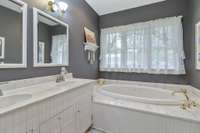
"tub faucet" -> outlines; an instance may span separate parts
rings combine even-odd
[[[97,82],[99,85],[104,85],[106,82],[106,80],[102,79],[98,79]]]
[[[186,99],[181,105],[181,108],[185,110],[188,108],[195,107],[198,105],[196,102],[191,100],[188,94],[188,93],[187,89],[180,89],[182,90],[172,92],[172,95],[176,95],[174,94],[179,93],[185,94],[184,95]]]

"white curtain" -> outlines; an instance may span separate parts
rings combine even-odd
[[[68,52],[67,35],[56,35],[52,37],[52,46],[51,55],[52,63],[57,64],[68,64]]]
[[[161,74],[185,74],[184,60],[185,58],[183,47],[183,38],[182,17],[172,17],[168,18],[156,20],[147,22],[139,23],[123,26],[108,28],[101,30],[101,46],[100,67],[100,71],[123,72],[136,72],[140,73]]]

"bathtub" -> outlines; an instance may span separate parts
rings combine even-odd
[[[136,82],[132,82],[112,81],[108,80],[105,85],[97,85],[94,89],[94,104],[93,109],[94,129],[107,133],[200,133],[200,108],[193,108],[189,110],[184,110],[180,108],[180,104],[185,100],[184,94],[179,94],[171,95],[175,90],[183,88],[188,88],[188,86],[180,85],[168,85],[162,84],[162,85],[147,83]]]
[[[115,84],[114,84],[108,84],[110,85],[106,85],[99,87],[98,92],[104,95],[110,96],[114,98],[120,99],[127,100],[144,103],[150,104],[165,105],[180,105],[181,102],[183,102],[184,98],[183,94],[179,94],[173,95],[173,91],[171,90],[166,90],[158,88],[149,87],[136,85]]]

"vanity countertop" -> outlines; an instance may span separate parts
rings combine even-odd
[[[32,104],[46,99],[66,92],[71,91],[80,87],[83,86],[93,83],[95,83],[95,80],[74,78],[63,82],[57,83],[53,80],[48,81],[41,83],[41,82],[37,84],[33,84],[26,86],[14,89],[8,89],[7,87],[7,91],[4,91],[4,95],[7,96],[26,94],[30,94],[33,96],[29,99],[6,107],[0,108],[0,115],[4,114],[9,112],[26,106]],[[1,86],[0,86],[1,88],[3,87]],[[13,86],[12,84],[11,86]]]

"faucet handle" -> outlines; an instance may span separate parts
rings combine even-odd
[[[199,104],[197,102],[193,101],[191,103],[193,107],[197,107]]]

